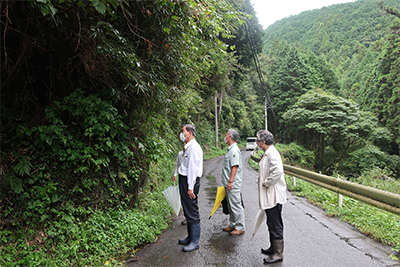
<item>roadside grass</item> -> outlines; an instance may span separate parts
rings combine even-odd
[[[214,158],[225,154],[226,152],[226,148],[220,148],[222,147],[217,148],[213,146],[207,150],[209,151],[208,152],[204,152],[203,157],[204,160],[206,160]]]
[[[208,148],[204,150],[203,159],[206,160],[214,158],[226,154],[226,151],[228,147],[229,146],[223,143],[217,148],[214,146],[206,147]],[[237,144],[241,150],[242,149],[246,147],[246,141],[240,140],[237,143]]]
[[[0,229],[0,267],[16,266],[122,266],[127,259],[134,256],[137,249],[144,245],[156,241],[162,232],[170,226],[173,213],[162,192],[167,187],[172,184],[174,159],[163,159],[157,164],[151,166],[149,181],[140,194],[136,207],[129,208],[125,205],[120,205],[114,209],[104,210],[94,210],[82,207],[71,209],[71,212],[53,220],[42,226],[30,225],[23,227],[16,224],[8,228]]]
[[[312,204],[322,208],[328,216],[336,217],[341,220],[348,223],[367,236],[368,236],[377,241],[390,246],[395,251],[400,251],[400,216],[380,209],[351,198],[343,196],[342,208],[338,206],[338,194],[329,190],[300,179],[296,179],[296,186],[293,185],[293,178],[289,176],[285,176],[286,181],[289,191],[295,195],[305,197]],[[399,259],[392,253],[391,258],[397,260]]]
[[[296,186],[293,185],[293,178],[289,176],[285,175],[285,179],[289,190],[292,194],[306,198],[310,203],[323,209],[327,216],[335,217],[343,221],[348,223],[367,236],[375,240],[391,247],[397,253],[393,253],[390,257],[395,260],[399,260],[398,253],[400,251],[400,216],[380,209],[357,200],[343,196],[342,208],[338,206],[338,194],[329,190],[300,179],[296,179]],[[357,179],[349,179],[353,182],[394,193],[400,194],[400,181],[393,179],[381,179],[382,174],[382,170],[372,170],[371,172],[365,173]],[[258,163],[249,158],[249,163],[254,169],[258,170]],[[262,151],[258,151],[255,155],[260,158]],[[279,151],[279,144],[277,146]]]
[[[134,255],[136,248],[144,244],[154,242],[164,229],[169,227],[170,220],[168,217],[170,213],[167,206],[162,201],[158,201],[162,195],[158,192],[148,192],[148,206],[145,211],[136,209],[131,210],[121,209],[102,211],[92,211],[87,221],[82,221],[77,218],[72,219],[68,224],[56,229],[69,234],[55,238],[45,237],[40,241],[35,240],[34,244],[29,244],[27,236],[38,236],[46,230],[36,232],[32,229],[16,231],[1,230],[1,250],[0,255],[1,261],[0,266],[101,266],[105,265],[112,266],[123,266],[124,258],[128,255]],[[46,228],[47,232],[54,233],[54,229]]]

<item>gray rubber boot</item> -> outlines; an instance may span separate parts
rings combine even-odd
[[[191,238],[191,242],[186,246],[181,249],[185,252],[190,252],[194,250],[199,249],[200,228],[200,223],[194,223],[196,224],[191,224],[191,230],[190,228]]]
[[[273,247],[274,249],[274,253],[267,258],[264,258],[264,263],[273,263],[278,262],[283,260],[283,250],[284,246],[283,239],[279,239],[275,240],[272,240]]]
[[[184,239],[180,239],[178,240],[178,244],[182,245],[186,245],[185,246],[189,244],[191,241],[191,233],[190,228],[191,230],[191,226],[188,222],[187,224],[187,228],[188,236]]]

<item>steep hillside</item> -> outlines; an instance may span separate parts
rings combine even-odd
[[[301,45],[311,50],[318,55],[324,54],[330,57],[335,56],[335,51],[341,51],[350,57],[355,53],[359,53],[362,46],[367,48],[374,42],[380,39],[387,33],[387,29],[393,19],[390,16],[384,15],[376,0],[359,0],[352,3],[339,4],[310,11],[302,12],[301,14],[280,20],[275,23],[266,29],[265,39],[266,49],[271,48],[275,35],[279,40],[284,40],[290,44]],[[384,5],[400,8],[400,2],[397,0],[386,0]]]
[[[387,0],[379,3],[375,0],[359,0],[353,3],[339,4],[306,12],[280,20],[266,29],[264,38],[265,68],[271,89],[271,95],[274,99],[274,109],[278,112],[278,117],[291,108],[300,95],[313,88],[319,87],[338,96],[355,101],[361,110],[372,112],[379,122],[379,126],[386,127],[391,132],[389,144],[381,145],[382,149],[391,153],[398,155],[400,146],[400,126],[400,112],[398,106],[400,99],[400,62],[399,58],[400,26],[400,0]],[[322,67],[311,62],[324,62],[324,69],[329,72],[320,72]],[[316,59],[311,58],[310,54],[314,54]],[[287,93],[290,97],[282,93]]]

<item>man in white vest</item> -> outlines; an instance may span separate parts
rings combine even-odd
[[[283,259],[283,247],[284,249],[283,235],[282,204],[286,203],[286,183],[285,183],[283,166],[281,156],[273,144],[274,140],[273,134],[265,130],[260,130],[257,134],[257,140],[256,140],[258,147],[264,151],[264,153],[259,163],[259,178],[258,182],[259,202],[260,208],[265,210],[267,217],[267,224],[269,233],[270,245],[269,249],[261,249],[262,253],[269,256],[264,259],[264,263],[272,263],[284,260]]]

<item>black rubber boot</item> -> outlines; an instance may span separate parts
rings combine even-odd
[[[190,252],[194,250],[199,249],[200,228],[200,223],[194,223],[196,224],[191,224],[190,232],[191,234],[191,242],[186,246],[181,249],[185,252]]]
[[[272,244],[274,251],[274,253],[267,258],[264,258],[264,263],[273,263],[278,262],[283,260],[283,250],[284,246],[283,239],[279,239],[275,240],[272,240]]]
[[[191,230],[190,232],[191,227],[189,223],[187,223],[187,228],[188,236],[184,239],[180,239],[178,240],[178,244],[186,246],[187,245],[191,242]]]
[[[273,240],[270,236],[270,247],[267,249],[265,249],[261,248],[261,253],[266,255],[270,255],[274,254],[273,242],[272,242]]]

